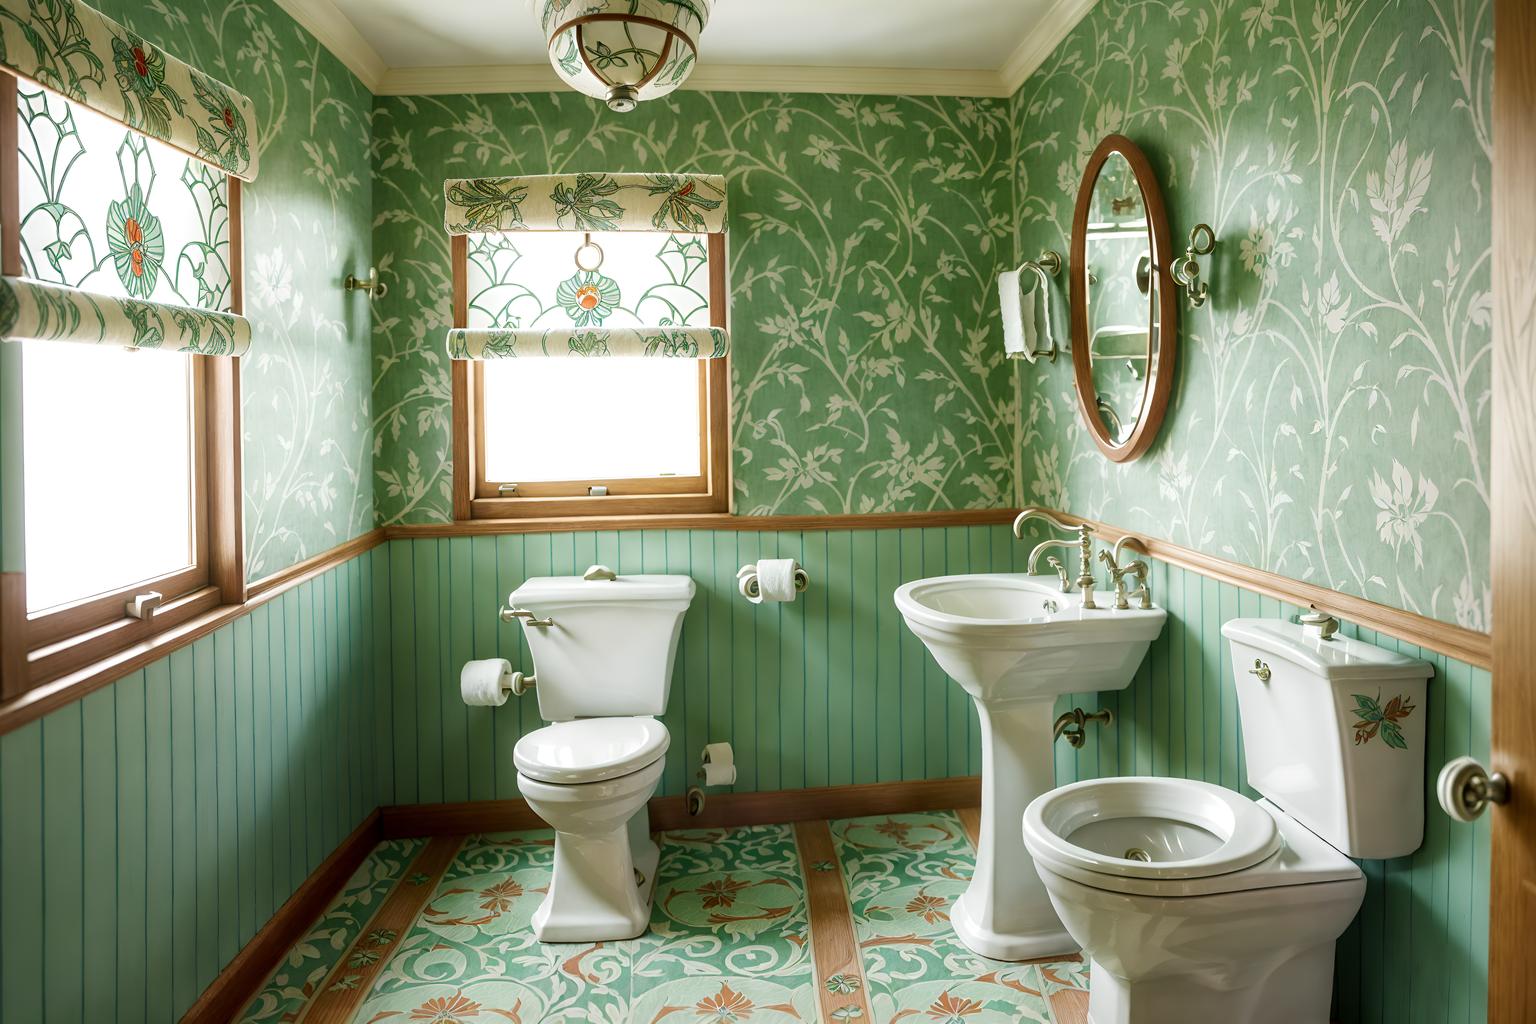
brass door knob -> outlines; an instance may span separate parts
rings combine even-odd
[[[1454,819],[1463,822],[1472,822],[1482,815],[1489,804],[1506,804],[1510,798],[1510,789],[1507,777],[1498,772],[1489,773],[1480,762],[1470,757],[1460,757],[1446,764],[1440,773],[1437,782],[1437,795],[1443,810]]]

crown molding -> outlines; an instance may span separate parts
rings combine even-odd
[[[700,91],[892,95],[1010,98],[1095,5],[1098,0],[1057,0],[999,70],[866,67],[818,67],[787,65],[741,65],[699,64],[682,88]],[[548,64],[402,68],[390,68],[349,19],[329,0],[276,0],[280,6],[360,79],[373,94],[390,96],[563,91],[566,87]]]
[[[1011,92],[995,71],[925,69],[699,64],[681,89],[700,91],[891,95],[920,95],[1006,98]],[[387,70],[374,90],[377,95],[437,95],[452,94],[563,91],[567,88],[548,64],[453,67],[397,68]]]
[[[997,73],[1006,90],[1004,95],[1011,96],[1019,90],[1027,79],[1037,70],[1096,4],[1099,0],[1057,0],[1040,21],[1026,36]]]
[[[366,41],[349,18],[329,0],[276,0],[277,4],[358,77],[365,87],[375,94],[389,70],[381,55]]]

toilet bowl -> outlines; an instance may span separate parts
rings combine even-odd
[[[549,725],[521,738],[513,750],[519,789],[533,811],[555,831],[554,863],[549,891],[531,921],[537,939],[548,942],[581,942],[635,938],[647,928],[660,851],[650,835],[647,803],[660,782],[670,737],[661,723],[649,717],[583,719]]]
[[[581,576],[531,577],[509,595],[503,618],[520,620],[536,672],[527,683],[536,694],[541,717],[551,723],[520,738],[512,752],[520,790],[532,810],[556,832],[550,891],[531,919],[536,937],[545,942],[619,941],[640,935],[647,927],[660,854],[650,835],[647,802],[661,780],[670,737],[657,717],[666,711],[682,623],[697,588],[692,578],[676,575],[622,575],[596,564]]]
[[[1155,1024],[1191,1020],[1273,1024],[1327,1021],[1331,996],[1334,944],[1359,909],[1365,890],[1364,875],[1352,861],[1271,805],[1204,782],[1158,778],[1125,778],[1074,783],[1041,797],[1025,813],[1024,836],[1057,914],[1090,959],[1090,1020],[1095,1024]]]
[[[1214,784],[1193,780],[1139,777],[1082,781],[1047,793],[1030,802],[1023,819],[1023,838],[1058,917],[1090,961],[1089,1018],[1092,1024],[1165,1024],[1194,1021],[1228,1024],[1325,1024],[1329,1019],[1335,944],[1365,899],[1365,878],[1353,859],[1408,856],[1421,844],[1427,663],[1308,624],[1233,619],[1221,628],[1231,647],[1248,782],[1264,797],[1258,801]]]

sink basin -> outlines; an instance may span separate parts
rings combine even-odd
[[[1167,619],[1163,608],[1114,610],[1105,592],[1097,593],[1098,609],[1085,609],[1079,592],[1062,593],[1057,577],[1016,574],[978,574],[930,578],[906,583],[895,591],[895,602],[909,628],[921,639],[942,669],[972,697],[978,710],[983,746],[981,826],[974,877],[950,914],[957,936],[974,952],[998,960],[1022,960],[1068,953],[1077,948],[1058,919],[1023,841],[1022,825],[1024,810],[1035,797],[1054,788],[1053,746],[1054,702],[1060,694],[1125,689]]]
[[[1128,684],[1151,642],[1160,632],[1167,615],[1163,609],[1083,609],[1080,593],[1062,593],[1056,577],[1015,574],[982,574],[939,577],[906,583],[896,591],[895,601],[910,629],[922,639],[940,666],[975,699],[992,702],[1051,698],[1064,693],[1124,689]],[[1099,593],[1098,601],[1105,606],[1111,602]]]

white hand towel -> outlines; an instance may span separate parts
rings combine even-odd
[[[1023,270],[1005,272],[999,275],[999,294],[1004,331],[1005,351],[1011,358],[1022,358],[1033,364],[1038,355],[1053,351],[1055,346],[1051,324],[1049,278],[1041,268],[1027,265]],[[1044,323],[1046,348],[1041,350],[1039,321]]]

